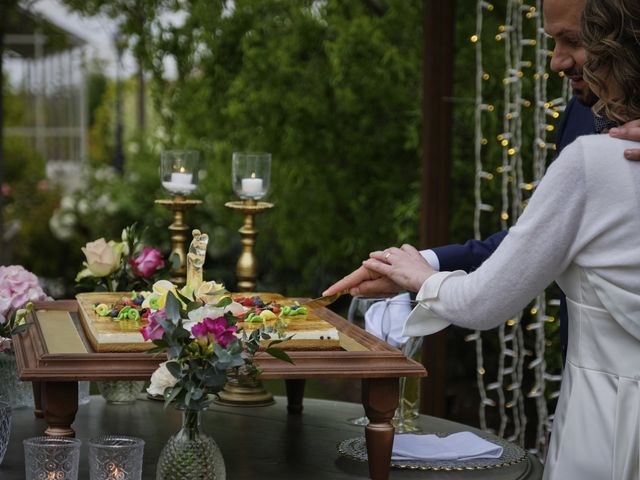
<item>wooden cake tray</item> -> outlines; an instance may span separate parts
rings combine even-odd
[[[143,320],[119,322],[107,317],[101,317],[94,310],[94,305],[102,303],[109,305],[116,303],[123,298],[129,298],[131,292],[97,292],[76,294],[79,308],[79,317],[87,338],[96,352],[137,352],[149,350],[155,346],[152,342],[145,342],[143,336],[139,331],[147,322]],[[306,315],[285,317],[288,323],[285,329],[285,334],[293,337],[289,340],[277,344],[273,347],[289,350],[343,350],[346,338],[342,339],[337,329],[331,324],[318,316],[317,312],[312,310]],[[275,301],[282,306],[293,305],[296,300],[286,298],[279,294],[269,293],[233,293],[231,298],[248,297],[258,295],[266,302]],[[253,330],[259,328],[263,323],[238,322],[238,327],[243,329],[249,333]],[[265,327],[274,326],[276,321],[264,323]],[[267,346],[270,341],[262,341],[263,347]],[[272,339],[277,339],[277,335],[272,334]]]

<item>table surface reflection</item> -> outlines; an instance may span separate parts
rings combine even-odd
[[[216,440],[224,456],[229,480],[277,479],[332,480],[368,478],[368,465],[342,457],[337,451],[337,445],[341,440],[364,435],[364,428],[348,424],[346,420],[363,414],[362,406],[358,404],[325,400],[305,399],[303,415],[288,415],[284,397],[277,397],[274,406],[246,408],[213,406],[203,414],[203,429]],[[80,406],[74,425],[77,435],[83,442],[80,464],[80,480],[88,480],[88,439],[104,434],[126,434],[140,437],[145,440],[143,479],[155,479],[155,466],[159,453],[167,439],[180,428],[180,414],[173,409],[163,410],[162,403],[141,397],[134,405],[107,405],[101,397],[92,395],[90,404]],[[24,480],[24,459],[22,441],[26,438],[42,435],[45,421],[36,419],[28,408],[13,411],[11,439],[5,458],[0,468],[0,480]],[[390,479],[450,479],[540,479],[542,474],[542,466],[535,458],[530,457],[515,465],[497,469],[463,472],[423,472],[391,469]],[[424,431],[452,432],[472,429],[463,425],[428,416],[421,416],[418,422]]]

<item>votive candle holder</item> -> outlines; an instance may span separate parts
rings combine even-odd
[[[141,438],[119,435],[106,435],[89,440],[90,480],[141,480],[142,476],[143,454],[145,442]]]
[[[75,438],[42,436],[27,439],[23,441],[24,448],[26,480],[77,480],[81,441]]]

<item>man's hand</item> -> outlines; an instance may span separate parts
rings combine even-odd
[[[374,297],[395,295],[400,292],[402,288],[389,279],[373,271],[361,266],[350,274],[346,276],[331,286],[323,292],[323,296],[332,295],[345,290],[349,290],[349,293],[353,296],[361,295]]]
[[[635,141],[640,143],[640,120],[634,120],[625,124],[620,127],[611,129],[609,133],[611,137]],[[640,144],[638,148],[625,150],[624,155],[629,160],[640,160]]]
[[[364,267],[388,278],[403,289],[415,292],[418,292],[425,280],[436,272],[426,260],[422,256],[419,251],[410,245],[405,244],[400,248],[393,247],[382,251],[377,251],[370,254],[370,259],[362,263]]]

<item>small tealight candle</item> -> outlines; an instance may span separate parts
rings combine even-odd
[[[262,193],[263,187],[263,179],[255,177],[255,173],[251,173],[251,178],[243,178],[241,181],[241,187],[243,193],[249,196]]]

